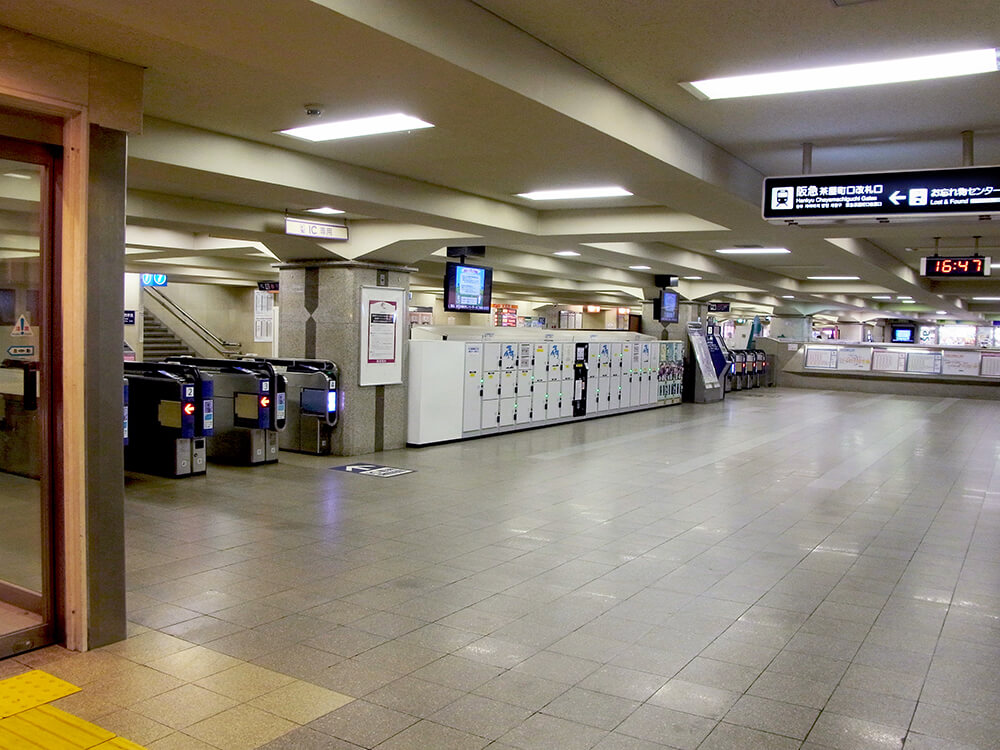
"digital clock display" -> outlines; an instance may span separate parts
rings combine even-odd
[[[930,277],[982,277],[990,275],[990,257],[976,256],[948,257],[934,256],[921,258],[921,276]]]

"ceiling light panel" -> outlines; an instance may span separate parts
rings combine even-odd
[[[604,186],[600,187],[554,189],[529,192],[517,194],[518,197],[538,201],[597,198],[610,197],[626,197],[634,194],[623,188],[616,186]]]
[[[306,209],[307,212],[322,215],[330,215],[343,214],[345,211],[326,206],[321,207]]]
[[[807,279],[812,280],[839,281],[859,280],[860,276],[844,275],[812,275],[807,277]]]
[[[277,131],[284,135],[314,142],[319,142],[387,133],[408,131],[434,127],[432,124],[402,113],[396,113],[385,115],[323,123]]]
[[[580,256],[579,252],[571,250],[563,250],[561,251],[557,251],[552,254],[554,255],[564,257],[573,257]]]
[[[715,252],[722,254],[739,254],[752,255],[775,254],[789,254],[791,251],[785,248],[773,247],[768,248],[764,247],[735,247],[718,249]]]
[[[811,68],[778,72],[727,77],[683,83],[679,84],[698,98],[709,100],[813,91],[953,77],[998,71],[997,51],[994,47],[941,54],[865,63]]]

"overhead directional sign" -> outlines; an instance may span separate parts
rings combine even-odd
[[[786,222],[804,219],[838,219],[862,217],[879,218],[904,217],[929,217],[945,215],[979,215],[1000,213],[1000,166],[890,172],[777,177],[765,179],[762,210],[765,220]]]

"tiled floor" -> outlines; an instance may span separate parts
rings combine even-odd
[[[208,478],[179,481],[132,477],[128,485],[129,617],[135,623],[130,640],[82,656],[51,649],[0,663],[0,676],[34,664],[85,687],[62,706],[153,749],[206,748],[437,750],[625,750],[882,749],[951,750],[1000,746],[1000,402],[787,390],[732,394],[723,404],[679,407],[463,443],[365,456],[373,462],[418,470],[406,476],[378,479],[328,470],[341,460],[282,455],[282,465],[249,469],[211,466]]]

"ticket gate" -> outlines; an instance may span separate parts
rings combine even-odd
[[[734,367],[733,390],[739,391],[747,388],[747,353],[743,350],[733,350],[734,360]]]
[[[333,429],[337,424],[339,416],[339,371],[336,364],[327,360],[264,358],[252,358],[244,361],[266,362],[286,379],[286,428],[279,433],[279,449],[318,455],[330,455]]]
[[[207,441],[213,430],[213,378],[194,367],[170,363],[150,363],[124,362],[126,404],[124,461],[126,470],[177,478],[206,473]]]
[[[752,351],[755,357],[755,370],[754,387],[761,387],[767,385],[767,354],[762,350],[756,349]]]
[[[204,373],[211,373],[214,384],[214,433],[208,441],[208,459],[218,462],[245,465],[254,465],[277,462],[279,447],[278,433],[285,427],[286,380],[269,362],[185,357],[169,357],[167,361],[194,366]]]

